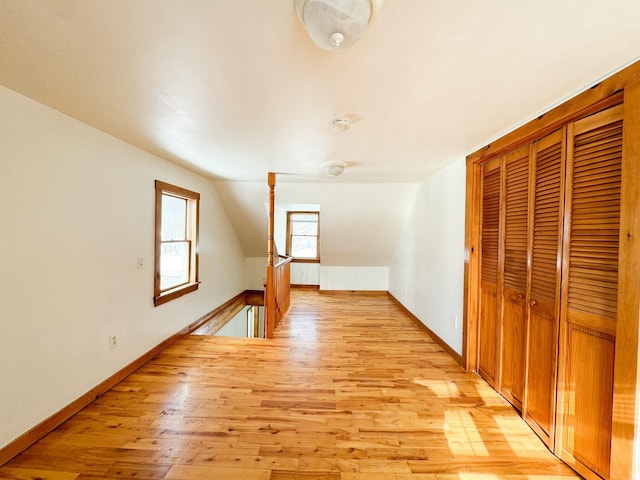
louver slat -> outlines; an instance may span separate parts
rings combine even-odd
[[[569,308],[609,318],[615,320],[617,312],[617,276],[622,144],[622,121],[618,121],[574,136],[574,155],[572,167],[572,185],[571,220],[569,250],[568,300]]]
[[[505,204],[507,221],[505,223],[505,248],[504,287],[524,292],[526,288],[527,264],[528,229],[528,206],[529,172],[528,149],[523,149],[520,157],[512,160],[506,164],[506,187]]]
[[[482,247],[481,256],[482,260],[481,265],[481,270],[482,280],[495,285],[498,281],[498,262],[499,240],[500,200],[500,169],[494,169],[483,173],[482,224],[482,230],[481,243]]]
[[[561,146],[558,142],[538,152],[536,164],[535,194],[532,261],[531,298],[552,303],[556,301],[557,281],[558,243],[561,183],[561,171],[562,155]]]

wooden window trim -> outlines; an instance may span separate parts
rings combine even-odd
[[[156,180],[155,185],[155,247],[154,270],[154,306],[158,306],[197,290],[199,286],[199,232],[200,194],[180,187]],[[161,237],[162,227],[162,197],[166,193],[187,200],[189,213],[186,226],[189,231],[189,281],[162,292],[160,285]]]
[[[291,261],[293,263],[320,263],[320,259],[312,259],[296,258],[292,258]]]
[[[319,211],[287,211],[287,218],[286,241],[286,255],[291,258],[292,263],[320,263],[320,230]],[[317,255],[316,258],[302,258],[294,257],[291,253],[291,216],[297,214],[307,214],[316,216],[317,220],[316,251]]]

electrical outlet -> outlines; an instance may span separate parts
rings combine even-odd
[[[118,344],[118,340],[116,335],[111,335],[113,336],[109,336],[109,347],[110,349],[114,349],[116,348]]]

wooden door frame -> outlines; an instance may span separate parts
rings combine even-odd
[[[634,458],[636,441],[640,441],[638,425],[640,394],[640,379],[638,375],[638,362],[639,356],[638,341],[640,318],[640,303],[638,299],[638,291],[640,284],[640,216],[637,212],[637,208],[640,203],[640,185],[637,180],[640,176],[640,82],[635,82],[624,89],[625,100],[623,110],[623,137],[619,265],[625,265],[618,272],[618,314],[616,330],[616,350],[615,355],[612,448],[611,479],[621,479],[626,478],[638,480],[638,474],[640,458]]]
[[[478,316],[480,227],[479,222],[481,165],[487,161],[540,138],[573,121],[620,103],[624,100],[623,169],[620,234],[619,283],[618,302],[620,306],[617,321],[614,387],[612,447],[611,480],[640,480],[636,471],[635,444],[638,437],[638,419],[640,411],[640,379],[638,373],[638,339],[640,319],[640,299],[638,293],[640,282],[640,213],[636,214],[637,206],[640,202],[640,186],[635,179],[640,178],[640,62],[636,62],[544,114],[467,156],[466,180],[463,344],[462,361],[466,371],[476,371],[478,350]]]

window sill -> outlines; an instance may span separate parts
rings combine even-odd
[[[291,261],[295,263],[320,263],[320,259],[312,259],[296,258],[292,258],[292,260]]]
[[[154,306],[158,306],[166,303],[170,301],[197,290],[200,282],[196,282],[181,286],[171,290],[165,292],[153,298]]]

